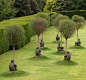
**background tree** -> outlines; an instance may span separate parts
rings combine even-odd
[[[55,26],[58,31],[58,36],[59,34],[59,30],[58,25],[59,27],[59,21],[63,19],[69,19],[69,17],[68,16],[59,14],[56,18],[55,17],[54,24]],[[61,35],[61,47],[62,45],[62,33]],[[61,32],[62,32],[61,28],[60,31]]]
[[[57,13],[53,13],[55,14],[51,15],[50,20],[51,20],[51,24],[53,27],[54,23],[54,19],[60,14]]]
[[[65,19],[71,19],[67,16],[63,15],[59,15],[57,18],[57,21],[58,29],[61,33],[61,48],[62,46],[62,34],[63,30],[64,29],[60,28],[59,23],[60,20]]]
[[[40,17],[38,18],[33,19],[35,18],[33,18],[30,22],[30,26],[35,33],[36,34],[38,35],[38,49],[39,47],[39,35],[45,30],[47,25],[48,25],[48,21],[45,19]]]
[[[60,30],[62,30],[62,34],[66,40],[66,55],[67,53],[67,39],[71,37],[75,31],[76,24],[74,24],[76,23],[71,20],[67,19],[66,20],[64,19],[65,20],[60,20],[59,25]]]
[[[46,12],[51,12],[51,11],[53,4],[54,0],[47,0],[46,2],[46,6],[45,4],[43,11]]]
[[[15,0],[15,1],[14,5],[17,11],[16,15],[17,17],[24,16],[37,13],[38,12],[37,9],[37,5],[35,0]],[[23,5],[23,6],[22,7],[22,5]]]
[[[50,17],[44,13],[36,13],[38,14],[34,17],[39,18],[40,17],[46,19],[48,22],[48,24],[44,26],[47,28],[49,25],[48,25],[50,22]],[[42,32],[42,42],[43,40],[43,30]]]
[[[40,12],[42,12],[45,5],[46,5],[46,1],[48,0],[35,0],[37,3],[39,13]]]
[[[54,1],[51,11],[53,12],[58,11],[62,11],[71,10],[71,6],[68,4],[68,0],[54,0]]]
[[[15,62],[15,46],[19,43],[20,43],[25,40],[25,32],[23,28],[15,24],[14,25],[10,25],[5,28],[4,30],[4,34],[6,39],[10,46],[11,44],[13,47],[13,59]]]
[[[85,26],[85,18],[81,16],[77,15],[74,15],[74,17],[73,15],[71,19],[76,23],[77,37],[77,42],[78,40],[78,30],[83,27],[84,24]]]
[[[2,21],[2,20],[7,18],[11,18],[15,16],[16,11],[14,7],[14,1],[12,0],[0,0],[0,21]]]

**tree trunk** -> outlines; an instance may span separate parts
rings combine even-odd
[[[59,35],[59,28],[58,30],[58,37]]]
[[[38,49],[39,47],[39,34],[38,36]]]
[[[67,38],[66,40],[66,55],[67,53]]]
[[[61,48],[62,46],[62,32],[61,34]]]
[[[77,42],[78,40],[78,29],[77,31]]]
[[[43,40],[43,31],[42,33],[42,42]]]
[[[15,64],[15,46],[13,46],[13,58]]]

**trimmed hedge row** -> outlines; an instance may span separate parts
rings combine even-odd
[[[10,50],[11,50],[14,48],[10,45],[9,45],[5,39],[4,35],[3,34],[3,29],[0,29],[0,54],[2,54],[7,51]],[[24,41],[21,43],[15,46],[15,49],[18,49],[22,47],[28,43],[30,42],[31,35],[31,31],[29,25],[27,23],[26,25],[22,25],[22,26],[25,30],[26,33],[25,34],[26,38],[25,41]]]
[[[78,15],[83,16],[86,20],[86,16],[85,13],[86,15],[86,10],[75,10],[73,11],[59,11],[56,13],[61,13],[61,14],[69,16],[70,18],[74,15]]]
[[[21,43],[15,46],[15,49],[18,49],[22,47],[28,43],[30,42],[31,35],[31,31],[29,25],[27,23],[26,25],[22,25],[22,26],[25,30],[25,34],[26,38],[25,41],[24,41]]]
[[[3,34],[3,29],[0,29],[0,54],[1,54],[9,50],[9,46],[6,40],[5,39],[4,35]]]

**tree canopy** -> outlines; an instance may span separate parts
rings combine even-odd
[[[4,28],[4,34],[8,43],[13,46],[17,46],[16,45],[24,40],[25,40],[25,32],[23,28],[15,24],[11,25],[6,26],[5,30]]]

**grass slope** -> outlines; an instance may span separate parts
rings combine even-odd
[[[0,56],[0,80],[86,80],[86,57],[85,59],[86,53],[86,25],[84,28],[79,30],[79,37],[81,41],[81,46],[79,47],[75,47],[74,49],[74,43],[77,41],[76,32],[72,38],[68,39],[68,52],[69,50],[71,55],[71,59],[70,61],[66,61],[62,60],[64,59],[65,52],[62,52],[62,55],[59,51],[58,53],[57,50],[58,43],[55,43],[55,38],[57,34],[57,30],[53,27],[48,28],[44,33],[44,37],[45,47],[43,50],[41,47],[42,55],[40,56],[35,56],[35,48],[37,47],[38,43],[37,43],[38,38],[37,35],[32,36],[31,41],[31,42],[26,45],[22,48],[18,50],[15,51],[15,62],[17,65],[18,71],[13,72],[9,72],[9,70],[8,66],[13,56],[12,51],[12,50],[5,53],[1,55]],[[65,40],[63,37],[63,45],[65,48]],[[40,34],[40,41],[42,36]]]

